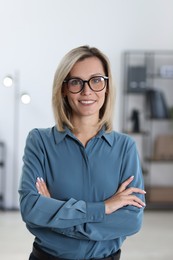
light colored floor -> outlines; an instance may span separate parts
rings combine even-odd
[[[125,242],[122,248],[122,255],[121,260],[173,260],[173,212],[146,211],[144,217],[144,221],[142,230],[137,234],[133,236],[128,238]],[[27,260],[31,249],[33,240],[33,236],[27,232],[24,224],[21,220],[19,212],[0,212],[0,259],[5,260]]]

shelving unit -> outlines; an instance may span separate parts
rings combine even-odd
[[[124,53],[123,58],[124,80],[123,87],[124,91],[123,96],[123,132],[127,133],[132,136],[136,141],[138,148],[142,166],[147,194],[147,200],[148,208],[169,209],[173,209],[173,51],[150,51],[128,51]]]

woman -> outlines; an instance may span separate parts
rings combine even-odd
[[[125,238],[139,231],[142,222],[143,210],[145,206],[142,174],[138,155],[134,141],[129,136],[112,131],[113,87],[109,62],[106,56],[96,48],[91,48],[87,46],[81,46],[68,52],[61,62],[55,74],[52,99],[56,126],[46,129],[32,129],[27,138],[23,161],[23,170],[19,192],[20,198],[21,213],[29,231],[36,237],[29,260],[74,259],[120,259],[120,249]]]

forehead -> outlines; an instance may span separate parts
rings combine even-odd
[[[99,75],[97,74],[103,75],[105,73],[104,70],[103,65],[99,58],[95,57],[90,57],[88,58],[83,59],[85,60],[79,61],[78,61],[73,67],[70,73],[71,76],[82,77],[87,78],[94,75]]]

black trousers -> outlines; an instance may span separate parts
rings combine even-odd
[[[33,255],[33,253],[31,253],[29,259],[30,260],[40,260],[38,258]]]
[[[119,260],[120,259],[121,251],[120,249],[118,252],[114,254],[107,258],[104,259]],[[39,256],[41,257],[38,256],[38,258],[35,254],[34,249],[33,251],[30,255],[29,260],[43,260],[44,256],[43,257]],[[46,256],[46,259],[49,259],[49,256]],[[37,254],[37,250],[36,248],[36,252]],[[51,260],[51,255],[50,258]],[[94,260],[93,258],[92,260]],[[41,253],[44,251],[40,250],[43,251]]]
[[[40,259],[36,257],[31,253],[29,259],[30,260],[40,260]],[[119,258],[120,260],[120,257]],[[117,258],[117,260],[118,260],[118,259]]]

